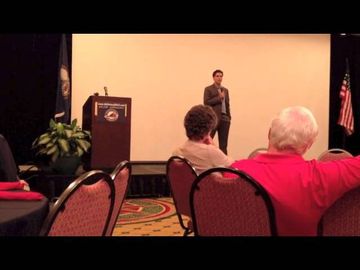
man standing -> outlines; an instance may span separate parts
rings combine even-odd
[[[227,156],[228,133],[229,135],[230,122],[231,118],[229,100],[229,90],[221,85],[223,76],[223,71],[219,70],[215,70],[212,75],[214,82],[213,84],[205,88],[204,93],[204,104],[212,107],[215,112],[217,116],[218,120],[217,126],[212,130],[211,135],[212,139],[215,135],[216,131],[218,132],[219,147]]]

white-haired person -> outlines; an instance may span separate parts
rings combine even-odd
[[[232,164],[234,160],[222,152],[213,142],[211,135],[212,130],[217,126],[217,116],[212,108],[207,105],[196,105],[189,110],[185,116],[184,121],[184,125],[188,139],[184,144],[173,151],[173,155],[183,156],[184,157],[191,162],[198,174],[210,168],[220,166],[227,167]]]
[[[265,188],[270,196],[275,209],[276,224],[279,236],[317,236],[317,226],[325,210],[346,192],[360,185],[360,156],[340,160],[325,162],[319,162],[315,160],[304,160],[303,156],[315,141],[318,133],[318,125],[310,110],[301,106],[296,106],[283,109],[272,121],[268,136],[268,152],[257,155],[254,159],[240,160],[233,163],[231,167],[244,171],[250,175]],[[232,176],[226,174],[227,178]]]

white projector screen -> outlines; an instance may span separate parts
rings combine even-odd
[[[229,136],[228,153],[235,159],[245,158],[255,148],[267,146],[267,135],[271,118],[284,107],[295,105],[303,105],[312,110],[319,124],[320,132],[317,141],[306,155],[307,159],[316,158],[328,145],[330,49],[330,35],[297,34],[118,34],[74,34],[72,53],[72,119],[77,118],[81,126],[82,114],[82,107],[88,97],[96,92],[103,96],[103,87],[107,87],[110,96],[127,97],[132,98],[131,147],[131,161],[164,161],[169,158],[173,149],[183,143],[186,139],[183,123],[184,114],[194,105],[202,104],[204,88],[213,83],[212,73],[216,68],[224,71],[223,85],[229,89],[232,118]]]

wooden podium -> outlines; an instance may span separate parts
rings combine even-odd
[[[92,142],[90,154],[90,169],[113,169],[121,161],[126,160],[130,160],[130,146],[131,124],[131,98],[103,96],[90,96],[83,106],[83,111],[82,128],[91,132],[92,138]]]

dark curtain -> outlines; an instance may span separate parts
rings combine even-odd
[[[61,33],[57,34],[0,34],[0,57],[1,61],[0,74],[0,134],[3,134],[8,141],[14,155],[17,164],[25,164],[34,161],[34,154],[31,148],[32,141],[47,129],[50,118],[53,118],[55,109],[57,82],[58,78],[58,67]],[[71,64],[71,33],[67,37],[69,57],[69,61]]]
[[[360,103],[360,35],[350,34],[343,35],[337,34],[331,35],[330,85],[330,104],[329,127],[329,148],[343,148],[355,155],[360,154]],[[339,94],[340,88],[344,77],[346,65],[346,57],[349,61],[350,73],[350,82],[352,97],[352,102],[354,117],[354,133],[350,136],[346,136],[342,127],[337,124],[337,121],[339,116],[341,100],[340,101]]]

